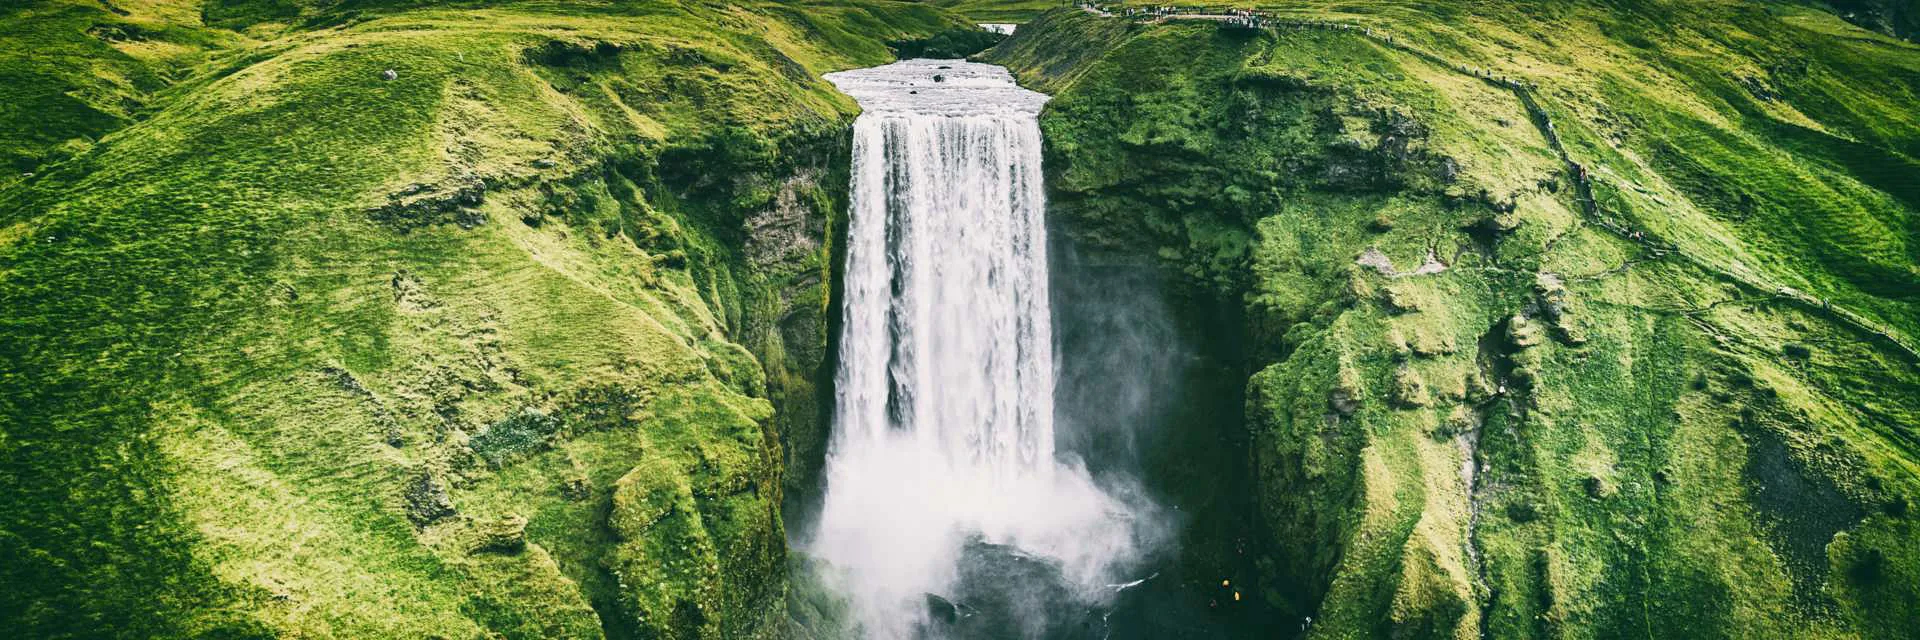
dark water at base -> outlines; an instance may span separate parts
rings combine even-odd
[[[1017,548],[976,542],[969,544],[961,563],[961,574],[953,594],[927,594],[928,622],[920,629],[919,637],[928,640],[980,640],[1018,638],[1048,640],[1212,639],[1288,637],[1292,635],[1276,623],[1245,615],[1253,609],[1231,607],[1231,587],[1210,594],[1188,588],[1164,573],[1153,573],[1137,581],[1116,585],[1096,596],[1109,600],[1105,604],[1093,603],[1075,593],[1054,563],[1022,553]]]
[[[1258,582],[1248,473],[1242,387],[1248,375],[1241,321],[1231,303],[1183,298],[1156,265],[1110,258],[1087,259],[1073,249],[1066,233],[1056,233],[1050,266],[1059,363],[1057,434],[1060,451],[1081,458],[1102,483],[1127,485],[1170,507],[1166,519],[1171,530],[1135,569],[1133,578],[1090,597],[1075,593],[1052,564],[1014,549],[974,541],[960,560],[961,578],[952,593],[929,595],[929,624],[919,634],[927,639],[974,640],[1013,638],[1068,640],[1287,638],[1299,635],[1299,621],[1282,618],[1243,589]]]

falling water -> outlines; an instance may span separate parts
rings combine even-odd
[[[980,548],[1039,567],[1079,602],[1098,602],[1119,566],[1140,544],[1135,505],[1098,487],[1078,461],[1056,455],[1054,428],[1054,350],[1049,299],[1038,113],[1048,96],[1019,88],[1001,67],[957,61],[913,60],[827,76],[865,108],[854,128],[851,210],[837,398],[824,504],[808,550],[838,571],[866,636],[884,638],[942,635],[929,620],[929,593],[966,605],[955,589],[976,592]],[[1027,611],[1015,617],[1046,616],[1046,611]],[[1032,599],[1003,593],[1009,603]]]

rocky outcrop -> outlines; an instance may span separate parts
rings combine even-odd
[[[0,54],[8,94],[33,97],[35,129],[89,139],[29,182],[0,178],[0,323],[34,349],[0,349],[0,445],[9,459],[0,511],[0,607],[17,637],[765,637],[781,629],[786,575],[782,505],[785,433],[820,429],[814,383],[825,360],[830,236],[853,106],[818,77],[828,71],[889,61],[885,40],[924,38],[966,23],[925,5],[787,6],[776,3],[688,4],[661,13],[487,6],[461,21],[405,3],[209,3],[201,13],[127,4],[128,17],[63,0],[34,0],[24,13],[1,8],[0,52],[40,50],[40,31],[71,33],[98,46],[51,48],[87,82],[18,71],[54,58]],[[13,114],[0,114],[0,162],[52,157],[16,144]],[[651,523],[642,494],[673,486],[675,517]],[[117,101],[125,116],[94,123],[68,99],[79,89],[89,108]],[[134,57],[177,73],[179,91],[145,94],[161,86]],[[699,561],[648,580],[668,556]],[[222,27],[260,24],[248,37]]]
[[[1920,8],[1911,3],[1900,0],[1834,0],[1827,3],[1844,19],[1866,28],[1910,40],[1920,37]]]
[[[1865,123],[1821,95],[1882,95],[1867,78],[1835,75],[1814,83],[1794,69],[1839,63],[1877,38],[1828,23],[1818,36],[1736,6],[1690,9],[1687,24],[1803,42],[1808,60],[1717,38],[1712,59],[1669,60],[1625,26],[1647,15],[1608,8],[1585,16],[1609,35],[1582,42],[1595,51],[1634,51],[1634,75],[1663,78],[1660,93],[1564,80],[1613,72],[1566,67],[1529,42],[1453,38],[1422,10],[1357,22],[1294,16],[1276,4],[1276,17],[1257,30],[1202,19],[1128,21],[1064,9],[1034,19],[988,56],[1056,95],[1044,117],[1055,222],[1064,232],[1107,251],[1157,260],[1192,300],[1245,300],[1253,360],[1243,424],[1231,417],[1181,429],[1246,429],[1259,525],[1252,530],[1262,598],[1246,614],[1328,637],[1600,637],[1655,628],[1674,636],[1802,633],[1809,624],[1840,637],[1895,637],[1916,618],[1873,603],[1920,603],[1920,592],[1864,575],[1920,562],[1909,516],[1810,517],[1920,490],[1896,471],[1912,461],[1881,447],[1909,436],[1920,379],[1898,327],[1913,329],[1910,300],[1875,292],[1910,275],[1867,276],[1858,259],[1776,236],[1794,220],[1817,231],[1884,238],[1869,221],[1841,222],[1840,209],[1907,198],[1864,165],[1822,176],[1860,188],[1834,200],[1807,191],[1720,193],[1757,176],[1805,176],[1794,157],[1838,140],[1779,131],[1775,113],[1875,134],[1870,155],[1915,144],[1920,130]],[[1782,213],[1766,229],[1744,222],[1770,198],[1801,198],[1836,218]],[[1501,28],[1560,41],[1529,18],[1463,10]],[[1856,301],[1853,306],[1758,281],[1805,279]],[[1742,149],[1697,144],[1706,130],[1742,135]],[[1829,613],[1801,615],[1815,591],[1834,595]],[[1737,69],[1778,69],[1763,84],[1720,80],[1754,75]],[[1840,344],[1857,361],[1840,364],[1822,350]],[[1872,322],[1855,313],[1867,307],[1897,310]],[[1491,69],[1481,60],[1529,60]],[[1800,445],[1783,455],[1772,438]]]

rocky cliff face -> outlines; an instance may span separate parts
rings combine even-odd
[[[1901,0],[1841,0],[1829,3],[1836,12],[1847,20],[1868,29],[1912,40],[1920,35],[1920,6]]]
[[[1276,4],[1267,29],[1242,29],[1199,18],[1144,24],[1069,9],[1042,15],[988,55],[1056,97],[1043,117],[1056,224],[1084,246],[1158,261],[1194,302],[1223,301],[1244,309],[1246,413],[1201,424],[1251,438],[1246,457],[1205,462],[1246,465],[1257,504],[1252,600],[1225,606],[1321,637],[1608,637],[1613,635],[1899,637],[1916,623],[1915,469],[1920,380],[1916,213],[1911,185],[1887,172],[1915,174],[1920,49],[1855,29],[1822,11],[1728,3],[1541,4],[1500,13],[1382,1],[1364,6]]]
[[[18,637],[763,637],[781,634],[786,577],[782,505],[809,489],[824,440],[822,395],[851,102],[817,79],[825,71],[888,61],[888,42],[930,45],[960,21],[925,5],[885,2],[430,3],[407,0],[28,0],[0,12],[0,273],[0,620]],[[1195,388],[1123,410],[1174,416],[1185,430],[1141,445],[1140,465],[1193,512],[1181,578],[1199,592],[1236,585],[1215,604],[1253,624],[1332,637],[1907,637],[1920,622],[1920,462],[1920,270],[1920,51],[1808,7],[1746,2],[1525,3],[1491,9],[1373,1],[1276,5],[1275,29],[1241,30],[1202,20],[1143,25],[1065,10],[1028,24],[992,56],[1056,98],[1044,119],[1055,224],[1090,263],[1169,289],[1170,335],[1200,352],[1159,364]],[[1838,3],[1841,17],[1901,34],[1899,4]],[[1113,291],[1079,289],[1062,308],[1103,309]],[[798,593],[805,617],[832,618],[832,597]]]
[[[781,632],[786,568],[782,504],[787,451],[818,451],[816,384],[825,351],[832,220],[844,207],[846,128],[856,109],[817,77],[826,71],[890,60],[884,41],[923,38],[961,23],[927,9],[855,2],[796,9],[775,2],[533,8],[481,2],[454,12],[406,2],[305,3],[47,2],[3,9],[9,53],[36,46],[76,55],[0,57],[10,92],[46,97],[0,110],[10,160],[22,170],[0,182],[0,387],[0,540],[0,618],[20,637],[767,637]]]

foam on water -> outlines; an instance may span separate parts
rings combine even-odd
[[[1095,600],[1115,580],[1116,562],[1135,555],[1134,505],[1101,489],[1078,462],[1058,458],[1054,444],[1054,350],[1049,295],[1038,113],[1049,97],[1018,87],[1001,67],[954,60],[913,60],[826,76],[865,108],[854,128],[851,209],[834,425],[826,469],[826,494],[808,550],[837,570],[868,637],[912,637],[927,623],[925,594],[951,594],[968,541],[1010,546],[1055,565],[1069,585]]]

